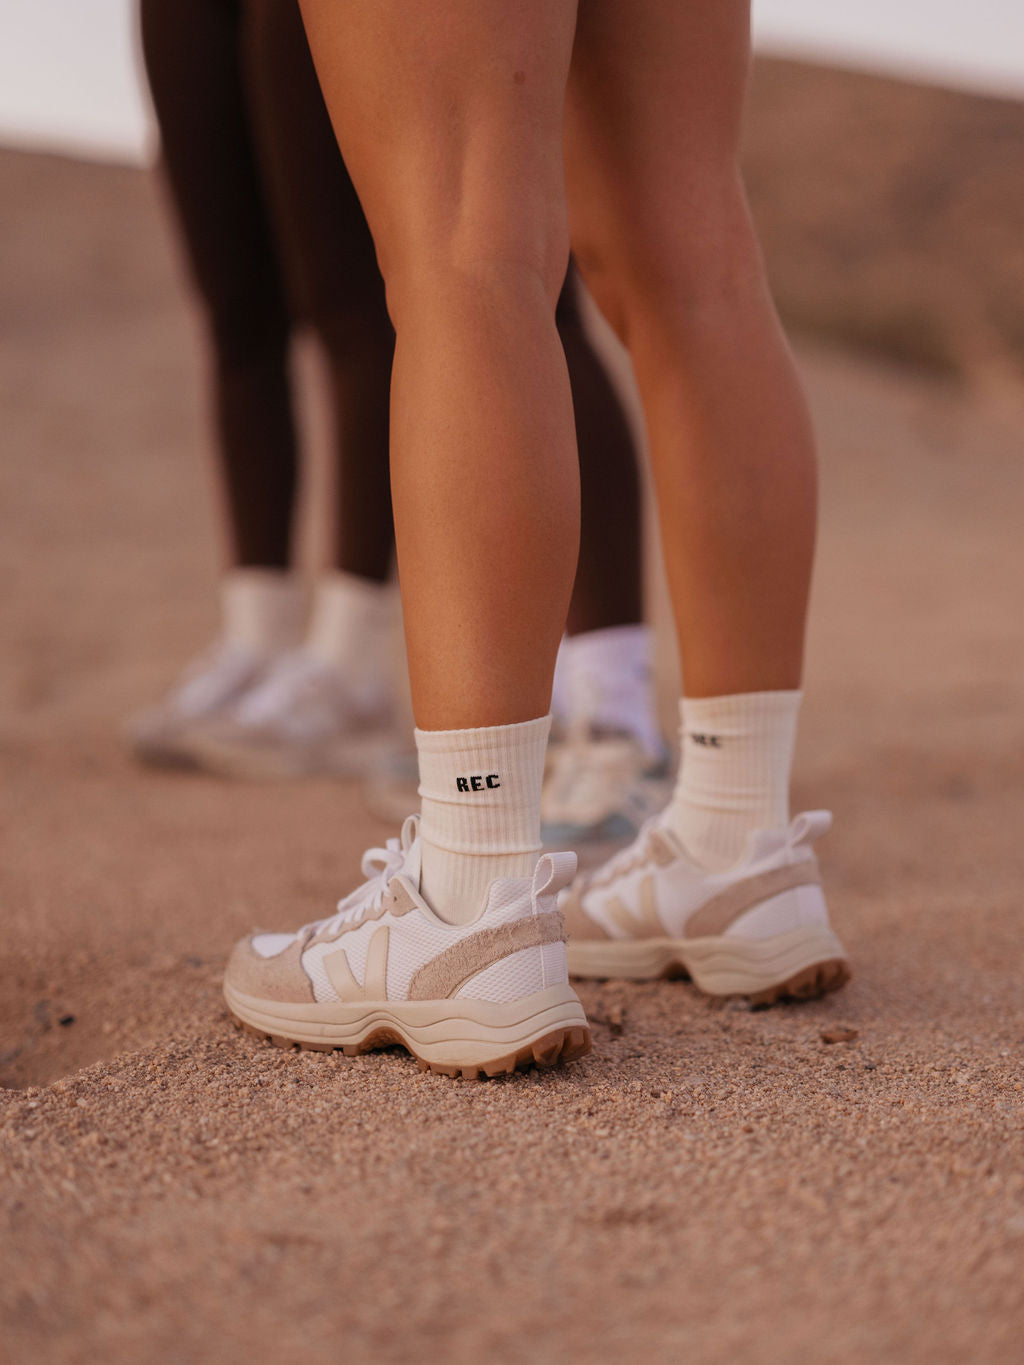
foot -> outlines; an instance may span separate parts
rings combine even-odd
[[[384,744],[395,719],[390,685],[384,685],[372,700],[357,698],[346,684],[343,672],[335,666],[301,649],[283,654],[259,685],[247,693],[230,715],[204,728],[192,747],[198,762],[208,770],[224,776],[247,778],[290,778],[317,775],[351,775],[363,772]]]
[[[809,812],[796,817],[787,829],[754,831],[740,860],[725,872],[711,874],[692,862],[669,828],[652,821],[630,846],[592,874],[578,877],[561,901],[567,924],[569,971],[576,977],[645,979],[684,974],[710,996],[746,995],[755,1004],[770,1004],[783,999],[810,999],[843,986],[850,976],[845,951],[830,926],[812,842],[831,827],[829,812]]]
[[[641,827],[666,804],[669,793],[665,760],[649,755],[633,737],[615,734],[600,734],[588,727],[581,733],[573,733],[566,741],[551,748],[542,796],[542,838],[546,847],[569,847],[588,842],[626,842],[636,837]]]
[[[340,1048],[349,1055],[399,1043],[415,1056],[423,1070],[472,1078],[505,1074],[529,1065],[549,1066],[583,1056],[591,1047],[584,1011],[568,980],[562,918],[557,909],[557,895],[570,881],[576,866],[573,854],[544,855],[531,879],[500,879],[491,884],[485,907],[474,922],[457,926],[441,919],[420,895],[420,846],[417,817],[408,818],[398,839],[363,855],[364,884],[339,903],[337,914],[291,933],[254,933],[238,943],[226,969],[224,991],[231,1014],[247,1029],[276,1041],[322,1050]]]
[[[161,701],[131,718],[126,727],[126,737],[135,754],[141,761],[160,766],[195,767],[193,744],[198,733],[211,723],[227,716],[248,690],[264,679],[272,656],[247,646],[219,640],[187,668],[179,681]]]

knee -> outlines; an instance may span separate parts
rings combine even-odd
[[[417,307],[458,307],[464,301],[481,300],[494,294],[511,294],[540,301],[553,312],[565,278],[569,254],[568,231],[564,213],[550,212],[542,205],[491,203],[475,209],[462,203],[453,211],[449,205],[420,205],[378,237],[378,257],[386,285],[388,309],[395,328]]]
[[[690,184],[685,194],[650,195],[620,212],[609,211],[573,227],[573,251],[594,300],[622,340],[627,343],[638,329],[670,332],[676,338],[701,331],[716,315],[725,316],[746,305],[753,291],[761,289],[763,274],[761,257],[738,175]]]

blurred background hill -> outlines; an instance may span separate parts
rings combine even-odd
[[[745,166],[753,208],[762,234],[776,296],[786,320],[800,330],[985,387],[1024,385],[1024,102],[914,83],[877,75],[763,57],[756,63],[748,114]]]

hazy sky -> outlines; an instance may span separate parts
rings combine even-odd
[[[763,44],[832,55],[859,65],[878,66],[970,88],[991,89],[1024,97],[1024,0],[855,0],[754,0],[755,35]]]
[[[132,20],[135,0],[0,0],[0,140],[134,159],[145,156],[149,138],[147,113],[134,66]],[[1024,0],[846,0],[754,0],[755,35],[761,47],[882,69],[1024,97]]]

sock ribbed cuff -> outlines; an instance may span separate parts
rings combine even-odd
[[[511,725],[452,731],[415,731],[420,773],[422,864],[420,889],[438,915],[454,922],[469,922],[481,912],[494,879],[530,876],[540,849],[540,800],[550,716]]]
[[[665,818],[694,858],[711,870],[721,870],[742,855],[748,833],[756,829],[781,828],[789,822],[789,787],[801,691],[772,691],[707,698],[684,698],[681,703],[681,772]]]
[[[509,725],[461,730],[431,731],[415,730],[420,776],[419,794],[423,802],[421,830],[424,840],[453,853],[536,853],[540,848],[540,795],[551,716]]]

